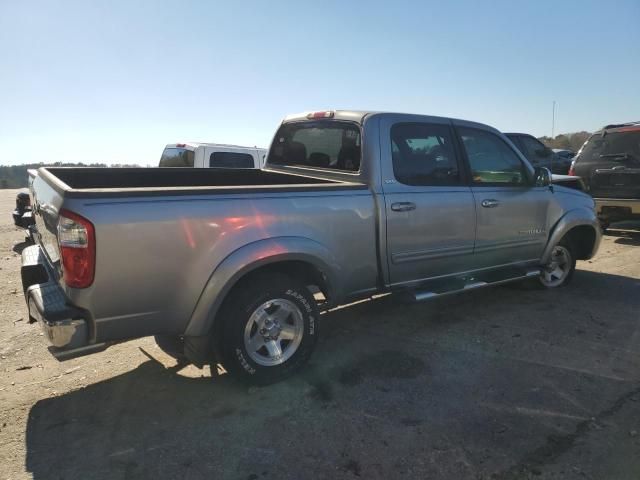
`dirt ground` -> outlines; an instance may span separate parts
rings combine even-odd
[[[551,291],[498,287],[411,306],[388,297],[351,306],[323,316],[323,336],[309,367],[290,380],[265,388],[247,388],[224,375],[211,379],[209,372],[190,367],[181,370],[147,338],[115,346],[101,353],[60,363],[50,355],[38,325],[28,323],[19,274],[22,233],[13,227],[10,216],[15,190],[0,191],[0,372],[0,478],[69,479],[105,478],[260,479],[440,478],[451,479],[640,479],[640,224],[616,225],[605,238],[596,259],[580,263],[570,287]]]

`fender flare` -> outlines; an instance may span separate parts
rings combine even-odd
[[[261,267],[281,262],[294,260],[305,262],[313,266],[323,274],[330,290],[330,296],[339,291],[340,266],[329,250],[319,242],[303,237],[275,237],[250,243],[241,247],[234,251],[215,267],[204,288],[193,311],[184,334],[186,336],[201,336],[209,334],[214,324],[215,317],[226,296],[231,290],[244,276]]]
[[[594,211],[585,207],[581,207],[567,211],[557,222],[553,227],[541,259],[542,264],[547,263],[550,257],[554,246],[558,244],[563,237],[572,229],[579,226],[591,226],[595,232],[595,241],[589,259],[597,252],[601,238],[601,233],[599,223],[596,215]]]

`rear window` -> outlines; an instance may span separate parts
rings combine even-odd
[[[169,147],[164,150],[160,160],[159,167],[194,167],[194,152],[185,148]]]
[[[250,154],[230,152],[215,152],[210,155],[209,166],[215,168],[254,168],[254,162],[253,158]]]
[[[613,160],[626,158],[640,163],[640,128],[627,131],[607,132],[595,134],[590,137],[583,147],[576,161],[581,162],[597,162],[608,158]]]
[[[290,123],[282,125],[277,133],[269,153],[267,163],[277,165],[297,166],[329,169],[352,172],[360,171],[361,147],[361,137],[359,127],[351,123],[335,121],[315,121],[311,122]]]

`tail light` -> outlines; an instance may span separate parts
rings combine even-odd
[[[307,114],[307,118],[310,119],[332,118],[334,117],[334,115],[335,111],[320,111],[316,112],[312,112]]]
[[[69,287],[78,288],[86,288],[92,284],[95,271],[95,232],[93,224],[83,217],[67,210],[61,210],[59,217],[57,230],[63,273],[63,280]]]
[[[574,163],[576,162],[572,162],[569,169],[568,174],[569,175],[571,176],[575,176]]]

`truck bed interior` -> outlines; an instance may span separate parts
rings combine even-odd
[[[275,185],[338,185],[342,182],[321,179],[305,176],[251,169],[205,169],[183,168],[68,168],[61,167],[45,169],[51,174],[73,189],[113,189],[150,188],[201,187],[266,186]]]

